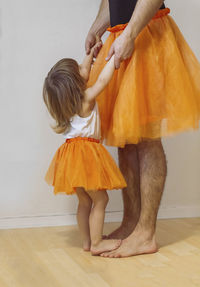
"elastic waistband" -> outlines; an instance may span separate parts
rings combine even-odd
[[[100,140],[92,138],[86,137],[76,137],[74,138],[66,139],[66,143],[68,143],[80,141],[87,141],[91,142],[100,143]]]
[[[170,9],[169,8],[166,8],[162,9],[158,10],[158,11],[152,19],[154,20],[160,18],[169,14],[170,13]],[[113,33],[118,32],[125,29],[128,24],[128,23],[124,24],[120,24],[113,27],[110,27],[106,30]]]

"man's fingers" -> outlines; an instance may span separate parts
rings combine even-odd
[[[94,49],[94,57],[96,58],[98,54],[99,50],[97,47]]]
[[[112,56],[114,53],[114,49],[113,45],[112,45],[108,53],[108,56],[106,57],[106,61],[109,61]]]
[[[91,45],[89,41],[87,40],[86,39],[85,48],[86,54],[89,54],[90,53]]]
[[[96,43],[101,42],[101,39],[99,35],[96,35]]]
[[[92,34],[88,34],[88,35],[85,42],[85,48],[86,54],[90,54],[92,48],[94,47],[94,56],[96,57],[98,54],[102,46],[102,42],[99,36],[95,36]]]
[[[102,46],[102,41],[99,41],[97,45],[100,50]]]
[[[111,57],[115,54],[115,58],[114,56],[114,60],[115,68],[118,69],[119,69],[120,65],[121,59],[120,57],[116,55],[115,53],[114,46],[112,45],[108,53],[108,55],[106,59],[106,61],[109,61]]]
[[[96,58],[102,46],[102,44],[101,39],[100,41],[96,43],[94,47],[94,51],[93,54],[95,58]]]
[[[95,38],[90,34],[89,33],[86,39],[85,46],[86,55],[87,54],[89,54],[91,50],[91,49],[95,44]]]
[[[94,57],[96,58],[98,54],[102,47],[102,42],[99,42],[96,46],[94,50]]]
[[[115,54],[114,62],[116,70],[117,69],[121,68],[120,67],[121,58],[119,57]]]

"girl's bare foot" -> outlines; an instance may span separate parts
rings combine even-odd
[[[83,250],[86,251],[90,251],[91,245],[91,241],[90,240],[87,240],[83,241]]]
[[[121,240],[116,240],[110,239],[112,240],[104,240],[100,241],[97,245],[91,245],[91,249],[90,250],[92,255],[98,255],[104,252],[106,252],[114,250],[118,248],[121,244]]]

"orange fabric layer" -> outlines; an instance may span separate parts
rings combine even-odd
[[[157,12],[153,18],[154,19],[160,18],[169,14],[170,13],[170,9],[168,8],[164,8],[166,9],[161,9],[157,11]]]
[[[53,185],[55,194],[62,192],[69,194],[75,193],[77,187],[82,187],[86,190],[105,190],[120,189],[126,186],[126,183],[120,171],[112,158],[108,152],[103,146],[103,145],[87,138],[76,138],[70,140],[62,145],[57,151],[51,163],[46,175],[45,179],[47,183]]]
[[[111,32],[115,32],[114,33],[125,29],[128,24],[128,23],[124,24],[121,24],[111,27],[108,28],[107,31]],[[168,8],[164,8],[166,9],[160,9],[153,18],[154,19],[156,19],[164,16],[170,13],[170,9]]]
[[[101,118],[102,136],[106,144],[114,146],[118,146],[122,147],[126,144],[136,144],[142,140],[147,139],[154,139],[171,135],[175,133],[191,129],[197,129],[199,126],[200,112],[200,65],[198,61],[182,35],[176,24],[170,16],[166,15],[152,20],[142,31],[137,38],[135,42],[135,48],[131,58],[122,62],[120,68],[114,72],[114,75],[110,82],[97,99]],[[95,62],[90,75],[89,86],[93,84],[106,63],[105,59],[111,46],[114,41],[123,31],[119,31],[110,34],[102,48]]]

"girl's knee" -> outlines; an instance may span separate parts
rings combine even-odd
[[[84,190],[80,190],[82,191],[78,191],[77,193],[79,201],[79,206],[84,207],[91,208],[92,204],[92,200]]]
[[[84,197],[80,198],[79,197],[79,202],[81,205],[90,206],[92,205],[92,201],[91,198],[87,197],[83,198]]]
[[[92,200],[81,200],[79,199],[78,209],[79,208],[87,210],[85,209],[90,210],[91,210],[92,206]]]

